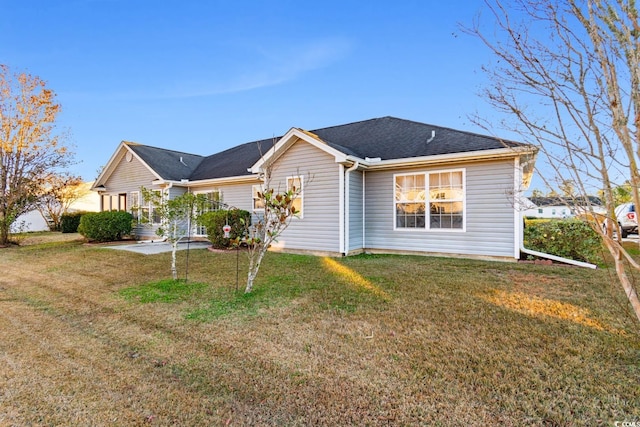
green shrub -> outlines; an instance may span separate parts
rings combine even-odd
[[[242,238],[245,232],[245,226],[242,221],[249,224],[251,216],[248,211],[236,209],[230,210],[223,210],[207,212],[201,215],[198,219],[198,223],[206,228],[208,237],[214,248],[227,248],[231,245],[230,241],[238,237]],[[224,238],[223,226],[227,224],[231,226],[230,238]]]
[[[574,219],[566,220],[525,220],[524,243],[525,248],[583,262],[596,263],[601,262],[601,241],[596,232],[585,222]]]
[[[73,213],[66,213],[61,216],[60,224],[61,232],[64,233],[77,233],[81,218],[86,212],[75,212]]]
[[[78,228],[78,232],[91,241],[103,242],[121,240],[123,236],[131,234],[133,217],[130,213],[122,211],[105,211],[103,212],[92,212],[82,215]]]

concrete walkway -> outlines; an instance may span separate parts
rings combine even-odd
[[[172,248],[171,244],[166,242],[141,242],[137,243],[124,245],[117,245],[103,246],[104,249],[122,250],[139,253],[146,255],[158,254],[160,253],[171,252]],[[199,242],[180,242],[178,245],[178,250],[186,250],[203,249],[212,245],[208,242]]]

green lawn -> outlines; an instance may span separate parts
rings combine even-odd
[[[631,317],[613,271],[410,256],[361,256],[338,259],[269,253],[251,296],[235,291],[239,265],[239,289],[243,289],[247,263],[243,253],[213,253],[203,250],[178,253],[180,275],[184,278],[188,256],[188,282],[170,282],[169,254],[149,256],[97,248],[73,240],[58,244],[46,239],[32,244],[0,250],[0,381],[4,383],[0,397],[0,425],[367,425],[613,425],[615,421],[640,422],[640,327]]]

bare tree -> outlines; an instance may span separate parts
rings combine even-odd
[[[247,224],[247,231],[245,239],[248,249],[249,266],[245,293],[251,292],[263,259],[270,246],[277,241],[282,232],[287,229],[293,217],[299,214],[299,210],[296,206],[302,190],[303,182],[299,182],[283,190],[274,188],[272,184],[273,164],[266,164],[263,170],[263,182],[262,189],[258,192],[257,197],[263,210],[254,220],[251,225]]]
[[[612,233],[618,226],[615,217],[615,189],[629,180],[634,204],[640,207],[638,163],[640,159],[640,27],[637,7],[634,0],[485,0],[490,16],[490,27],[482,27],[485,22],[480,15],[465,31],[479,38],[496,57],[495,63],[482,67],[491,81],[481,95],[500,112],[505,114],[502,124],[504,128],[518,133],[524,140],[539,145],[543,160],[553,173],[540,174],[551,188],[557,188],[564,182],[572,182],[576,198],[585,201],[588,195],[601,191],[608,219],[604,231],[597,215],[588,215],[614,260],[618,278],[635,316],[640,320],[640,301],[628,268],[640,269],[640,265],[626,251],[620,238],[614,238]],[[486,120],[476,116],[473,121],[488,128]]]
[[[61,141],[62,137],[55,132],[55,121],[61,106],[55,102],[55,95],[40,78],[26,73],[13,74],[6,65],[0,65],[0,246],[8,243],[11,226],[19,216],[35,208],[41,190],[56,172],[70,163],[71,154]]]
[[[81,177],[72,175],[68,173],[53,174],[45,183],[44,187],[39,195],[36,207],[42,216],[50,225],[50,230],[60,230],[62,214],[65,214],[73,203],[88,193],[88,189],[82,186],[82,181]]]

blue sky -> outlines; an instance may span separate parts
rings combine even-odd
[[[480,67],[491,59],[479,41],[459,31],[458,23],[469,24],[483,3],[463,0],[370,2],[356,1],[278,1],[110,0],[28,1],[0,0],[0,62],[9,65],[13,71],[27,71],[43,78],[56,93],[63,108],[59,126],[70,129],[78,163],[71,169],[88,181],[94,179],[99,168],[104,165],[122,140],[206,155],[246,142],[283,134],[293,126],[310,130],[388,115],[468,131],[487,133],[469,121],[469,114],[493,115],[478,95],[484,80]]]

